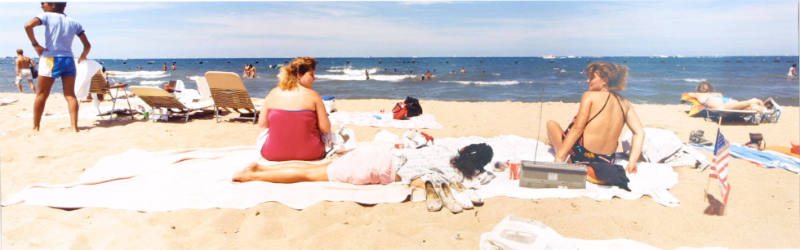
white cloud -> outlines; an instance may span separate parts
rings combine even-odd
[[[121,14],[157,9],[162,9],[170,7],[170,4],[157,2],[115,2],[111,3],[93,2],[73,2],[68,4],[66,11],[69,14],[75,16],[88,16],[100,14],[117,13],[123,13]]]
[[[103,25],[94,24],[90,38],[93,43],[93,54],[123,57],[231,57],[312,55],[317,56],[397,56],[420,55],[424,56],[471,55],[540,55],[552,53],[559,55],[616,55],[693,54],[713,54],[750,53],[754,51],[794,51],[796,47],[796,4],[787,2],[746,3],[739,6],[731,4],[708,8],[694,2],[675,3],[647,2],[631,2],[575,7],[574,11],[541,16],[521,17],[515,15],[471,18],[466,16],[449,20],[445,23],[431,23],[431,19],[418,18],[412,13],[385,17],[377,14],[375,4],[339,3],[291,4],[256,12],[250,9],[204,10],[201,16],[180,14],[181,4],[149,3],[126,4],[106,3],[71,3],[76,16],[96,19],[99,14],[120,13],[113,23],[130,23],[133,18],[155,18],[145,13],[150,10],[174,7],[176,16],[158,16],[160,23],[144,22],[133,26]],[[448,6],[433,6],[444,12]]]

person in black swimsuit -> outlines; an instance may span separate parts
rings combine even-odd
[[[587,68],[586,73],[589,90],[583,94],[578,113],[573,119],[566,130],[562,130],[558,123],[551,120],[547,121],[548,136],[555,151],[555,162],[565,162],[568,155],[570,161],[574,163],[590,164],[596,162],[604,162],[613,164],[615,159],[614,154],[618,145],[618,140],[624,126],[627,125],[633,134],[632,147],[628,164],[626,171],[636,173],[636,163],[640,157],[644,136],[644,132],[638,116],[629,101],[617,93],[625,89],[628,70],[627,66],[601,62],[593,62]]]

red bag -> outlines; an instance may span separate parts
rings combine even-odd
[[[393,114],[393,118],[399,120],[405,120],[407,117],[407,113],[408,111],[405,103],[403,102],[398,102],[392,110]]]

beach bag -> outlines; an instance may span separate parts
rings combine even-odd
[[[30,69],[32,78],[35,79],[38,77],[38,72],[37,68],[31,65]]]
[[[406,104],[403,102],[399,102],[398,101],[392,110],[393,114],[393,118],[397,120],[404,120],[407,118],[407,114],[408,112]]]
[[[744,145],[747,147],[763,151],[765,149],[766,145],[765,141],[762,134],[760,133],[749,133],[750,141]]]
[[[423,113],[422,108],[419,103],[418,99],[409,96],[408,95],[404,101],[407,109],[407,117],[413,117],[421,115]]]

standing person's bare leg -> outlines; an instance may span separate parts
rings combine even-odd
[[[31,89],[32,93],[36,94],[34,93],[36,93],[36,88],[35,88],[33,80],[29,80],[29,85]]]
[[[75,76],[62,76],[63,90],[64,96],[67,102],[70,115],[71,126],[74,131],[78,133],[78,128],[77,124],[78,118],[78,112],[79,108],[78,104],[77,99],[74,92]]]
[[[36,79],[39,86],[34,102],[33,115],[33,131],[39,131],[39,127],[42,114],[48,97],[52,86],[55,80],[54,78],[40,76]]]

